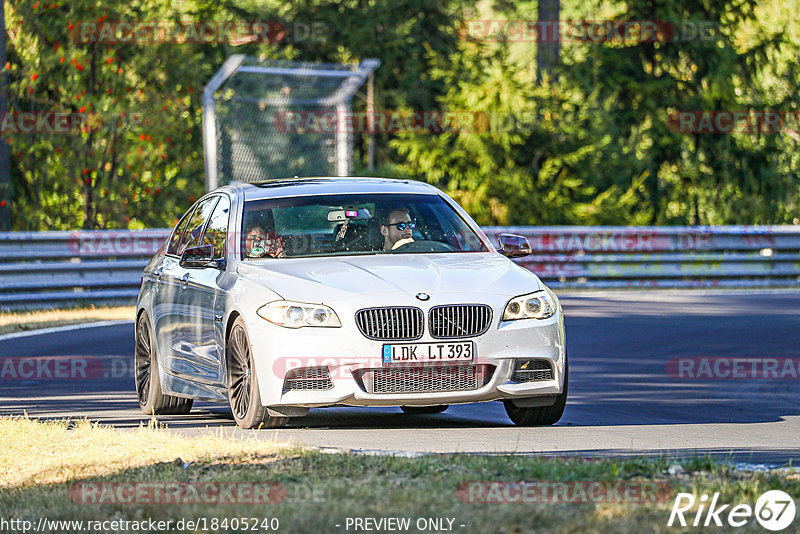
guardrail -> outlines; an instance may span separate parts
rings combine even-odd
[[[800,286],[800,226],[728,226],[694,227],[485,227],[484,231],[495,241],[499,233],[516,233],[529,239],[533,254],[517,261],[538,275],[552,287],[620,288],[745,287]]]
[[[165,229],[136,231],[123,230],[109,231],[13,232],[0,234],[0,309],[74,305],[82,303],[133,302],[137,296],[143,268],[165,240],[171,230]]]
[[[495,243],[498,233],[515,233],[528,238],[534,254],[516,261],[535,272],[553,288],[728,287],[800,286],[800,226],[636,227],[484,227]],[[132,302],[137,295],[142,269],[168,236],[169,229],[138,230],[0,233],[0,308],[36,307],[85,303]]]

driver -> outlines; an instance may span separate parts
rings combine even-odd
[[[414,241],[412,237],[412,232],[416,225],[412,220],[409,214],[409,209],[402,207],[392,207],[388,212],[385,218],[381,221],[380,232],[384,238],[383,251],[390,251]]]

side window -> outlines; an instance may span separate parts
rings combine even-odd
[[[190,247],[199,246],[205,224],[209,219],[211,213],[219,197],[213,196],[202,201],[198,206],[190,218],[186,229],[181,240],[178,244],[176,252],[179,256],[185,249]]]
[[[177,255],[178,244],[182,237],[190,217],[193,212],[193,209],[189,209],[180,220],[176,226],[171,238],[170,243],[165,254],[173,255]]]
[[[211,244],[214,248],[214,259],[220,259],[225,257],[225,246],[228,230],[230,206],[230,200],[226,197],[222,195],[211,216],[203,238],[203,244]]]

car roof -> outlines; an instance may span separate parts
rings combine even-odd
[[[279,179],[255,183],[237,184],[233,187],[243,193],[245,200],[254,200],[271,198],[333,194],[374,193],[394,193],[438,195],[439,191],[434,187],[421,181],[363,177],[313,177],[305,178]]]

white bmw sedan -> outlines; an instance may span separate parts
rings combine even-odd
[[[135,381],[139,405],[147,414],[186,414],[195,399],[229,403],[237,424],[245,428],[276,427],[319,406],[395,406],[410,414],[440,413],[452,404],[502,400],[509,417],[517,425],[550,425],[561,419],[567,396],[568,371],[563,314],[557,298],[534,274],[508,259],[531,253],[524,237],[502,234],[496,249],[471,217],[446,194],[422,182],[369,178],[308,178],[223,187],[204,196],[188,210],[144,271],[136,310]]]

